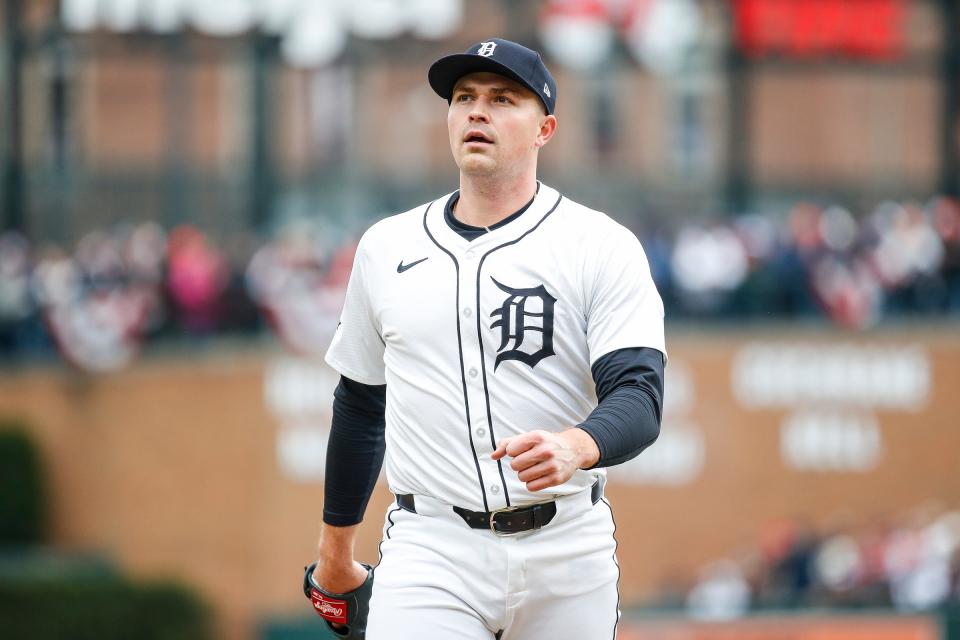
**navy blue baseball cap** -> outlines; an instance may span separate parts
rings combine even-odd
[[[462,77],[473,72],[490,72],[508,77],[525,86],[538,96],[544,105],[548,114],[554,114],[557,96],[556,82],[544,64],[538,52],[511,41],[498,38],[494,38],[472,45],[465,53],[445,56],[432,64],[428,73],[429,84],[436,93],[450,102],[455,84]]]

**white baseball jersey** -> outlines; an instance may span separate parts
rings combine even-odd
[[[604,214],[576,204],[542,183],[532,204],[518,218],[469,242],[447,224],[443,212],[450,195],[381,221],[368,230],[359,243],[340,323],[325,360],[346,377],[370,385],[386,384],[386,473],[391,492],[430,496],[445,503],[480,512],[541,501],[587,489],[604,469],[578,470],[567,483],[531,494],[506,460],[494,461],[490,457],[500,439],[537,429],[559,432],[583,422],[597,404],[590,366],[603,355],[622,348],[649,347],[665,352],[662,302],[652,280],[644,251],[634,234]]]

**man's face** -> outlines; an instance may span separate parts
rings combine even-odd
[[[542,103],[536,95],[524,86],[506,77],[486,72],[467,74],[458,81],[454,88],[448,114],[448,133],[454,158],[462,174],[476,176],[512,175],[521,172],[536,162],[537,150],[547,142],[555,130],[556,118],[546,114]]]

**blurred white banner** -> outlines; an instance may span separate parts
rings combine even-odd
[[[102,28],[123,33],[136,32],[169,33],[188,28],[217,37],[237,36],[255,27],[282,37],[284,58],[292,65],[308,67],[329,64],[344,48],[349,34],[372,39],[393,38],[408,32],[425,39],[441,39],[450,36],[462,25],[463,0],[209,0],[202,2],[186,0],[62,0],[61,13],[64,25],[69,31],[86,32]]]

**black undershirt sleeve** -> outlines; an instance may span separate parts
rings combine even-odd
[[[595,467],[608,467],[625,462],[636,456],[655,441],[659,437],[663,400],[664,357],[661,352],[653,348],[638,347],[617,350],[598,358],[591,370],[596,386],[598,405],[585,421],[578,426],[588,433],[596,442],[600,451],[600,458]]]
[[[386,385],[366,385],[342,376],[334,394],[332,426],[327,449],[323,517],[325,523],[336,526],[348,526],[360,523],[382,467],[385,448],[385,407]]]

